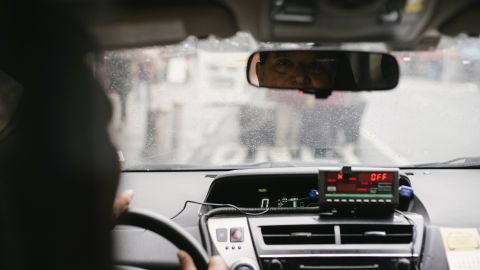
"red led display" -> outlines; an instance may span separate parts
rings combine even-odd
[[[339,181],[339,182],[346,181],[358,181],[362,183],[362,184],[374,182],[392,182],[394,177],[394,173],[388,172],[355,172],[348,176],[348,178],[346,177],[341,173],[333,173],[333,172],[327,174],[327,182],[332,183]]]
[[[336,185],[337,189],[337,192],[344,193],[352,192],[355,191],[356,188],[356,184],[354,183],[340,183]]]
[[[385,172],[374,172],[362,173],[363,172],[359,173],[359,178],[361,182],[392,182],[394,177],[394,175],[393,173]]]
[[[363,194],[381,194],[390,193],[392,185],[394,181],[395,173],[391,172],[353,172],[348,174],[344,174],[340,172],[329,172],[325,174],[326,180],[326,186],[325,188],[327,193]]]

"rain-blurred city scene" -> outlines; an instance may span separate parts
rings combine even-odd
[[[401,79],[396,89],[389,91],[367,92],[334,92],[328,99],[321,99],[296,91],[285,91],[257,88],[248,84],[246,77],[247,60],[251,53],[261,47],[306,48],[315,44],[260,44],[247,33],[240,33],[228,39],[207,38],[201,40],[191,37],[176,45],[109,51],[104,52],[94,69],[113,105],[113,115],[109,129],[125,169],[157,169],[190,166],[223,166],[249,164],[266,164],[278,162],[325,164],[338,162],[351,164],[397,166],[441,161],[480,154],[480,144],[472,144],[480,135],[480,77],[474,74],[480,74],[480,39],[463,37],[443,38],[435,50],[411,52],[393,52],[401,68]],[[387,50],[382,44],[344,45],[345,49]]]

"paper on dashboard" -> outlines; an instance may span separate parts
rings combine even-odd
[[[476,270],[480,269],[480,238],[478,229],[474,228],[441,228],[441,233],[450,270]]]

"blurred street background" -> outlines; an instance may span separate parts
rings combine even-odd
[[[472,75],[480,73],[480,52],[477,40],[459,42],[455,39],[443,41],[443,48],[429,52],[402,52],[394,53],[401,66],[401,78],[399,86],[395,90],[380,92],[336,92],[328,99],[322,100],[294,91],[287,92],[254,88],[247,83],[245,72],[247,58],[257,45],[248,34],[240,33],[228,40],[209,39],[201,41],[191,38],[175,46],[155,47],[134,50],[106,52],[96,71],[101,77],[114,108],[110,131],[128,169],[175,164],[210,165],[229,165],[268,162],[339,162],[352,164],[396,166],[447,160],[458,157],[479,155],[480,144],[473,142],[480,137],[480,79]]]

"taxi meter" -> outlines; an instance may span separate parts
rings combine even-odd
[[[340,170],[323,170],[319,171],[319,204],[321,212],[331,212],[336,214],[353,215],[370,215],[375,216],[392,214],[399,202],[398,194],[399,182],[399,170],[394,168],[366,168],[344,167]]]

